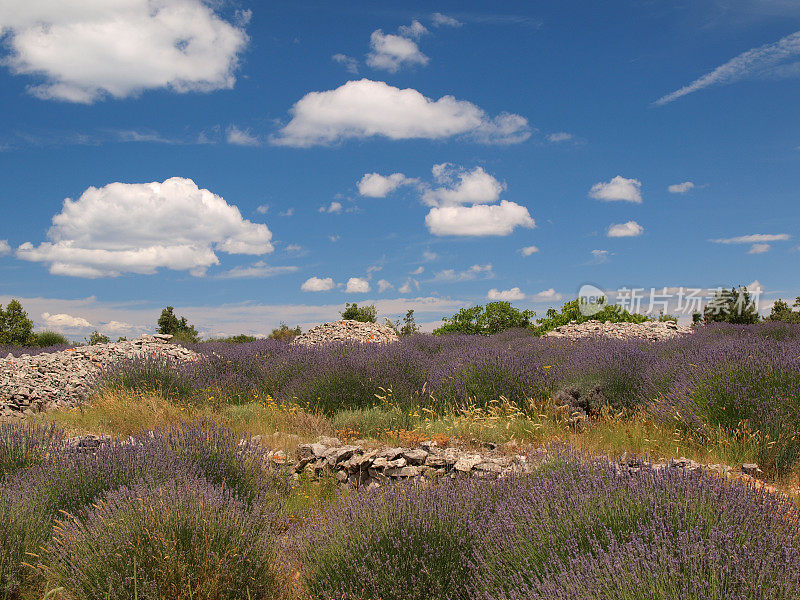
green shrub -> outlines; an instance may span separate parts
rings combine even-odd
[[[512,306],[510,302],[505,301],[489,302],[485,308],[480,305],[462,309],[452,317],[443,319],[443,325],[432,333],[437,334],[453,333],[491,335],[513,328],[525,328],[531,326],[531,320],[536,314],[529,310],[520,311]]]
[[[369,305],[360,307],[355,303],[346,303],[345,310],[340,313],[343,320],[353,320],[363,322],[376,323],[377,309],[374,305]]]
[[[33,344],[40,347],[46,347],[60,345],[69,345],[70,341],[62,334],[52,331],[44,331],[33,334]]]

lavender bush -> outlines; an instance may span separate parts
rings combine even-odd
[[[594,598],[628,600],[685,598],[790,599],[800,595],[800,514],[792,501],[737,484],[731,486],[714,477],[670,471],[618,475],[611,464],[564,454],[556,463],[534,475],[497,482],[455,481],[432,487],[400,488],[355,494],[320,518],[299,542],[309,590],[314,597],[324,599],[380,598],[390,600],[482,598],[486,600]]]
[[[53,581],[74,598],[159,600],[163,598],[195,600],[258,599],[274,597],[277,581],[273,571],[274,551],[270,526],[274,515],[263,513],[262,507],[242,503],[230,491],[201,479],[188,477],[159,484],[149,482],[121,488],[110,493],[79,517],[71,517],[59,522],[50,549],[50,571]]]
[[[273,472],[267,471],[261,447],[249,441],[240,444],[240,435],[205,422],[178,428],[157,430],[125,442],[115,441],[102,445],[95,452],[82,452],[65,447],[37,465],[17,471],[6,478],[0,486],[0,598],[3,591],[10,597],[22,586],[35,584],[41,577],[39,566],[47,564],[47,556],[41,553],[52,533],[54,521],[65,512],[78,515],[105,493],[144,480],[159,483],[182,477],[195,477],[226,488],[231,495],[248,505],[261,505],[275,508],[279,501],[282,480]],[[23,436],[26,430],[24,425],[11,425],[21,429]]]
[[[53,425],[49,425],[10,423],[0,423],[0,480],[12,474],[21,469],[41,463],[49,453],[58,451],[64,443],[64,436],[63,431]]]

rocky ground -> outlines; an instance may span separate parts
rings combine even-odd
[[[74,406],[87,398],[99,371],[119,360],[150,354],[157,354],[183,360],[198,360],[198,354],[183,347],[169,343],[172,336],[158,335],[144,335],[131,341],[82,346],[57,352],[15,357],[10,354],[4,359],[0,359],[0,417],[16,416],[53,408]]]
[[[595,336],[606,336],[621,339],[636,338],[654,340],[661,340],[673,338],[682,335],[692,333],[692,327],[684,325],[680,325],[671,321],[649,321],[642,323],[631,323],[623,322],[615,323],[608,321],[603,322],[595,320],[590,320],[583,323],[572,322],[566,325],[561,326],[545,334],[546,337],[557,337],[574,339]]]
[[[340,320],[319,325],[296,337],[292,343],[304,345],[313,345],[333,342],[354,341],[366,343],[385,343],[397,341],[399,337],[394,330],[387,326],[375,323],[368,323],[351,320]]]

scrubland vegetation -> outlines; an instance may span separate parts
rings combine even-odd
[[[291,332],[261,340],[228,339],[188,345],[204,359],[182,363],[151,356],[120,363],[102,373],[91,401],[82,407],[39,415],[20,424],[0,425],[0,594],[3,600],[108,598],[397,600],[582,598],[628,600],[687,598],[787,599],[800,597],[800,514],[795,493],[800,472],[800,329],[787,317],[755,325],[707,323],[690,334],[665,341],[543,338],[531,323],[490,335],[416,335],[412,313],[397,328],[408,327],[398,342],[386,345],[341,343],[318,347],[290,344]],[[355,491],[303,477],[295,484],[264,460],[267,447],[287,450],[323,434],[366,445],[411,445],[423,440],[479,446],[490,441],[513,452],[547,446],[547,458],[533,474],[495,481],[460,479]],[[683,455],[704,463],[756,463],[781,493],[707,473],[669,470],[619,474],[607,459],[624,451],[660,460]],[[567,388],[588,396],[587,420],[574,421],[552,399]],[[116,440],[89,453],[67,446],[64,437],[87,432],[112,435]],[[496,310],[480,310],[447,321],[494,327]],[[545,317],[557,324],[572,313],[571,303]]]

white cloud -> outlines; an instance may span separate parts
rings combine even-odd
[[[400,89],[383,82],[363,79],[348,82],[333,90],[308,93],[291,108],[291,121],[271,139],[274,144],[301,147],[333,143],[347,139],[383,136],[392,139],[440,139],[460,135],[471,135],[479,141],[498,143],[516,143],[530,137],[530,129],[526,119],[518,115],[503,114],[493,119],[476,105],[447,96],[434,100],[427,98],[415,89]]]
[[[334,61],[344,66],[347,71],[352,74],[358,74],[358,61],[354,58],[341,53],[337,53],[331,57]]]
[[[748,244],[770,242],[790,240],[790,235],[786,234],[749,234],[751,235],[746,235],[728,238],[713,239],[712,242],[726,244]]]
[[[692,182],[688,181],[682,183],[670,185],[668,187],[668,191],[671,193],[683,194],[693,189],[696,185]]]
[[[527,257],[539,252],[539,248],[537,246],[533,245],[532,246],[528,246],[524,247],[519,250],[522,255],[522,256]]]
[[[141,326],[137,326],[124,322],[122,322],[113,320],[100,325],[100,329],[105,333],[112,333],[117,335],[134,332],[141,332],[148,328]]]
[[[641,189],[642,183],[636,179],[628,179],[618,175],[608,182],[600,182],[593,185],[589,193],[592,198],[605,201],[625,201],[637,203],[642,203]]]
[[[319,207],[319,212],[324,213],[339,213],[343,210],[343,205],[337,201],[332,201],[327,207],[323,206]]]
[[[800,32],[796,32],[783,38],[777,42],[771,43],[746,51],[689,84],[656,100],[653,104],[657,106],[664,105],[689,94],[714,85],[730,84],[752,76],[761,77],[783,77],[800,76],[800,63],[796,62],[796,58],[800,53]]]
[[[534,295],[534,299],[538,301],[557,301],[563,298],[562,294],[558,293],[552,288],[545,290],[541,291]]]
[[[610,225],[607,231],[607,237],[634,237],[639,236],[644,232],[644,228],[635,221],[630,221],[620,224],[614,224]]]
[[[420,287],[419,282],[415,279],[409,277],[403,285],[398,288],[398,292],[402,294],[407,294],[411,293],[415,290],[419,291]]]
[[[333,279],[329,277],[325,278],[320,278],[315,276],[306,280],[301,286],[301,290],[305,292],[319,292],[332,290],[335,286]]]
[[[233,87],[240,54],[249,40],[244,30],[246,13],[241,13],[237,23],[228,22],[215,13],[214,4],[198,0],[114,0],[61,0],[57,2],[6,2],[0,5],[0,35],[4,34],[8,54],[2,61],[15,75],[29,75],[43,79],[43,83],[28,86],[29,92],[40,98],[85,103],[90,103],[109,95],[116,98],[130,97],[148,89],[167,88],[177,92],[208,91]]]
[[[420,51],[415,41],[401,35],[385,34],[379,29],[371,33],[370,44],[370,51],[366,59],[366,64],[371,67],[388,71],[394,73],[404,66],[415,65],[426,65],[430,59]]]
[[[419,265],[417,268],[410,272],[411,275],[419,275],[423,273],[425,269],[424,266]]]
[[[453,269],[448,269],[437,272],[432,280],[442,282],[452,282],[469,281],[479,279],[489,279],[494,277],[493,266],[491,263],[483,265],[476,264],[463,271],[456,271]]]
[[[256,208],[256,212],[263,215],[267,214],[270,208],[268,204],[262,204],[264,205],[260,205]]]
[[[552,133],[547,136],[548,141],[555,143],[563,142],[572,140],[574,135],[566,132],[555,132],[557,133]]]
[[[493,301],[512,301],[525,299],[526,295],[521,291],[519,287],[514,287],[507,290],[499,290],[495,288],[490,289],[487,294],[487,299]]]
[[[365,293],[369,292],[371,288],[368,280],[363,278],[353,277],[348,279],[345,289],[345,293]]]
[[[6,255],[10,253],[11,252],[11,248],[7,240],[0,240],[0,256]]]
[[[327,236],[330,242],[334,243],[339,241],[341,237],[340,235],[332,234]]]
[[[748,252],[750,254],[759,254],[764,253],[770,251],[771,245],[767,243],[757,243],[753,244]]]
[[[453,17],[437,12],[432,14],[431,18],[434,26],[438,27],[441,26],[459,27],[464,24]]]
[[[423,251],[422,256],[423,260],[428,261],[428,262],[436,260],[438,258],[438,254],[434,252],[430,251]]]
[[[377,282],[379,292],[382,293],[390,289],[394,289],[394,285],[393,285],[388,281],[386,279],[382,279]]]
[[[451,235],[466,236],[502,236],[509,235],[518,226],[530,228],[535,227],[535,223],[527,208],[515,203],[504,200],[498,205],[448,206],[432,208],[426,217],[425,222],[431,234],[439,236]]]
[[[92,328],[93,326],[89,321],[81,317],[77,317],[64,313],[52,314],[45,312],[40,315],[44,325],[47,329],[51,329],[61,333],[67,330],[75,329]]]
[[[423,35],[429,33],[428,29],[423,26],[418,20],[414,19],[411,24],[412,25],[407,26],[403,25],[398,28],[398,32],[403,36],[409,38],[419,39]]]
[[[595,249],[591,251],[592,257],[592,263],[597,264],[608,262],[609,258],[611,254],[610,251],[601,249]]]
[[[27,241],[16,250],[17,257],[24,260],[48,263],[52,274],[86,277],[118,276],[122,273],[152,274],[161,267],[177,270],[189,270],[193,275],[202,276],[209,266],[220,264],[216,252],[258,255],[272,252],[271,233],[266,225],[253,223],[242,218],[239,209],[208,190],[199,188],[191,179],[174,177],[165,181],[140,184],[112,183],[100,188],[89,187],[78,200],[65,199],[61,213],[54,216],[47,235],[50,241],[35,246]]]
[[[286,217],[290,217],[294,215],[294,209],[295,208],[291,207],[279,213],[279,216]]]
[[[285,247],[285,251],[289,253],[297,253],[302,251],[303,249],[301,245],[297,244],[289,244]]]
[[[230,144],[244,146],[259,146],[261,141],[248,130],[242,130],[232,124],[227,130],[226,135],[226,141]]]
[[[505,186],[479,166],[470,171],[465,170],[448,163],[435,164],[432,171],[436,181],[444,186],[427,190],[422,195],[423,202],[429,206],[433,206],[488,203],[497,201]]]
[[[417,179],[407,177],[402,173],[394,173],[388,176],[379,175],[381,174],[375,172],[364,175],[357,184],[359,194],[363,196],[377,198],[383,198],[402,185],[408,185],[417,183]]]
[[[217,277],[225,279],[256,278],[264,278],[289,273],[296,272],[299,268],[295,266],[271,266],[263,261],[258,261],[249,266],[239,266],[219,274]]]

